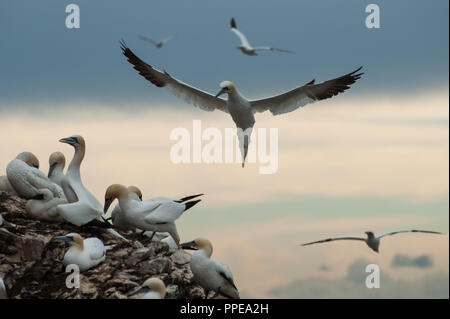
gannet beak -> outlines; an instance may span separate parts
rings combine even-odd
[[[72,137],[66,137],[68,138],[63,138],[58,141],[64,143],[71,145],[73,145],[73,146],[77,144],[77,141]]]
[[[148,287],[143,287],[141,286],[139,287],[133,291],[127,294],[127,296],[132,296],[142,292],[146,292],[150,291],[150,288]]]
[[[105,199],[104,207],[104,211],[105,215],[108,210],[113,201],[113,199]]]
[[[48,177],[50,177],[55,168],[57,164],[58,163],[54,163],[50,166],[49,170],[48,175]]]
[[[71,242],[72,240],[72,238],[68,236],[58,236],[54,237],[54,239],[59,240],[61,240],[67,242]]]
[[[182,243],[181,246],[182,249],[191,250],[198,250],[198,247],[195,241],[191,241],[191,242]]]
[[[225,93],[226,93],[226,89],[224,88],[222,88],[215,96],[216,98]]]

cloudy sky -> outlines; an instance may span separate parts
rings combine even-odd
[[[48,170],[47,158],[51,152],[59,150],[69,159],[73,155],[70,147],[57,142],[60,137],[82,134],[87,141],[87,153],[82,168],[84,184],[101,200],[108,185],[114,183],[140,186],[145,197],[164,195],[175,197],[205,192],[204,201],[178,221],[182,241],[205,235],[214,243],[214,257],[229,265],[244,297],[320,298],[385,297],[389,298],[448,297],[448,235],[405,234],[383,239],[378,255],[359,242],[340,242],[304,247],[300,243],[328,237],[346,235],[359,236],[369,229],[379,233],[397,229],[420,228],[448,232],[449,189],[448,26],[448,1],[378,1],[381,11],[381,29],[367,29],[364,24],[366,3],[362,1],[167,1],[78,1],[81,13],[81,29],[65,28],[65,5],[51,1],[1,1],[0,6],[0,28],[2,36],[2,58],[0,62],[0,133],[3,137],[0,155],[0,172],[20,152],[30,150],[40,158],[43,172]],[[278,128],[278,171],[271,175],[259,175],[259,163],[249,164],[243,169],[237,164],[173,164],[169,155],[174,142],[169,139],[171,131],[179,126],[192,131],[193,120],[201,120],[203,128],[214,127],[222,131],[232,126],[231,118],[221,112],[208,113],[190,106],[148,83],[126,62],[119,48],[120,38],[143,59],[183,81],[215,94],[221,80],[232,80],[248,98],[257,98],[285,91],[314,79],[320,81],[341,75],[363,65],[365,74],[351,89],[339,96],[278,117],[265,113],[256,115],[256,128]],[[270,45],[295,51],[296,55],[268,52],[256,57],[245,56],[235,48],[240,41],[228,28],[232,16],[253,45]],[[381,287],[375,291],[365,288],[365,265],[376,262],[381,268]],[[139,34],[159,39],[173,34],[174,39],[159,50],[140,40]]]

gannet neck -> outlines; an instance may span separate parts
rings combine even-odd
[[[138,199],[142,200],[142,196],[143,196],[141,191],[138,187],[134,186],[129,186],[128,189],[130,192],[135,194],[140,198]]]
[[[211,242],[207,239],[203,238],[200,238],[195,240],[196,244],[197,243],[199,250],[199,252],[204,254],[205,256],[209,258],[211,257],[213,252],[213,248]]]
[[[66,163],[65,156],[60,152],[55,152],[50,155],[49,160],[49,172],[48,177],[61,176],[59,175],[63,174],[63,170],[65,166],[65,161]]]
[[[81,251],[83,251],[84,247],[84,240],[82,236],[76,233],[73,233],[68,235],[69,236],[73,236],[73,242],[71,242],[72,247],[73,247]]]
[[[75,175],[80,176],[80,167],[85,155],[85,147],[80,145],[75,147],[75,152],[73,157],[69,165],[68,169],[68,173],[77,174]]]

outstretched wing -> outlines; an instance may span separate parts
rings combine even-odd
[[[399,231],[394,231],[382,234],[377,237],[379,238],[383,238],[381,237],[393,235],[400,233],[415,232],[425,233],[438,234],[442,234],[444,233],[434,231],[418,230],[397,230]]]
[[[148,42],[152,44],[157,45],[157,41],[154,40],[148,37],[140,35],[139,38],[144,41]]]
[[[255,47],[254,50],[257,51],[276,51],[288,53],[295,54],[295,52],[283,49],[276,48],[270,47]]]
[[[350,85],[354,83],[360,78],[363,73],[357,73],[363,67],[343,76],[318,84],[314,84],[314,80],[305,85],[292,90],[283,94],[259,100],[250,101],[253,112],[262,112],[269,110],[273,115],[277,115],[290,112],[304,105],[320,100],[330,98],[348,89]]]
[[[231,31],[235,33],[240,39],[242,47],[243,46],[249,48],[251,48],[251,46],[248,41],[244,34],[238,30],[235,22],[234,18],[232,18],[230,23]]]
[[[213,111],[218,109],[229,114],[226,102],[225,100],[216,97],[208,93],[190,86],[172,77],[166,72],[161,72],[144,62],[139,58],[126,46],[124,42],[121,42],[121,48],[128,61],[132,64],[139,74],[156,86],[164,88],[177,97],[182,99],[186,102],[207,111]]]
[[[335,238],[329,238],[322,240],[311,242],[303,244],[301,245],[303,246],[310,245],[318,243],[322,243],[327,242],[339,240],[355,240],[364,241],[367,239],[360,237],[339,237]]]

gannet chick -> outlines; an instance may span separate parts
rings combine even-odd
[[[54,182],[55,183],[61,186],[61,183],[64,176],[63,170],[65,166],[65,162],[66,162],[64,154],[60,152],[55,152],[50,155],[49,160],[49,167],[48,178]]]
[[[8,164],[6,169],[7,177],[10,183],[19,196],[26,199],[36,198],[40,198],[42,195],[38,193],[38,189],[49,189],[53,194],[53,196],[62,198],[64,195],[63,191],[60,186],[54,183],[38,169],[39,165],[39,162],[33,154],[28,152],[21,153],[13,160]]]
[[[69,243],[71,246],[66,252],[62,261],[64,265],[73,264],[79,265],[80,271],[84,271],[96,266],[105,260],[106,256],[106,251],[112,247],[110,246],[104,246],[103,242],[99,239],[94,237],[90,238],[83,239],[79,234],[75,233],[71,233],[64,236],[59,236],[55,237],[55,239],[64,241]]]
[[[140,298],[143,299],[164,299],[166,291],[166,287],[163,281],[158,278],[148,278],[143,284],[133,291],[128,294],[128,296],[132,296],[138,294],[138,293],[147,292]]]
[[[136,227],[135,227],[127,222],[120,208],[120,206],[118,202],[111,213],[111,221],[115,228],[126,231],[129,230],[136,230]],[[130,190],[131,194],[131,199],[133,200],[142,201],[142,193],[140,189],[138,187],[134,186],[129,186],[128,189]]]
[[[235,285],[231,271],[227,266],[215,260],[210,259],[213,249],[211,242],[207,239],[199,238],[193,241],[181,244],[182,249],[196,250],[191,257],[190,268],[194,276],[195,281],[205,289],[205,299],[206,299],[210,290],[216,291],[216,295],[213,298],[219,294],[223,295],[229,298],[240,299],[239,293]]]
[[[119,184],[113,184],[106,189],[105,198],[104,212],[106,212],[113,201],[117,198],[122,212],[126,222],[138,229],[159,232],[168,232],[174,239],[178,246],[180,239],[174,221],[179,218],[183,212],[187,210],[199,202],[199,200],[183,202],[182,200],[174,200],[164,197],[160,197],[143,201],[137,201],[132,199],[132,192],[124,186]],[[192,198],[198,195],[186,197],[187,198]]]
[[[368,236],[366,238],[362,237],[343,237],[329,238],[322,240],[302,244],[302,246],[310,245],[318,243],[322,243],[331,241],[340,240],[355,240],[364,241],[367,245],[370,248],[374,251],[378,253],[379,251],[380,239],[385,236],[395,235],[399,233],[414,232],[426,233],[437,234],[441,234],[443,233],[433,231],[419,230],[401,230],[397,231],[394,231],[382,234],[376,237],[373,232],[368,231],[364,233]]]
[[[250,100],[244,97],[233,83],[229,81],[224,81],[220,83],[220,90],[215,96],[209,93],[196,88],[180,81],[173,77],[165,71],[161,72],[143,61],[138,57],[122,42],[121,47],[123,54],[138,72],[142,76],[156,86],[167,90],[175,96],[184,100],[185,102],[198,107],[206,111],[210,111],[219,110],[229,114],[237,127],[238,137],[242,159],[242,167],[244,167],[245,160],[250,142],[250,138],[255,122],[255,113],[269,111],[274,115],[291,112],[308,104],[333,97],[345,91],[362,76],[363,73],[358,73],[362,67],[342,76],[317,84],[313,80],[304,85],[298,87],[282,94],[266,98],[255,100]],[[228,95],[227,100],[219,98],[223,94]]]
[[[27,201],[25,208],[28,213],[34,218],[39,220],[52,221],[64,221],[64,219],[59,215],[57,207],[59,205],[68,203],[65,198],[55,198],[50,190],[46,189],[39,189],[38,193],[43,195],[43,199],[39,200],[35,199],[31,199]]]
[[[3,277],[0,276],[0,299],[8,299],[6,288],[5,284],[4,283]]]
[[[60,142],[69,144],[74,147],[75,151],[73,158],[70,163],[66,173],[61,182],[62,188],[69,204],[63,204],[58,206],[58,212],[65,220],[77,226],[83,225],[95,219],[102,220],[103,211],[100,203],[84,186],[81,179],[80,166],[85,154],[85,150],[86,148],[84,138],[80,134],[66,138],[60,139]]]

